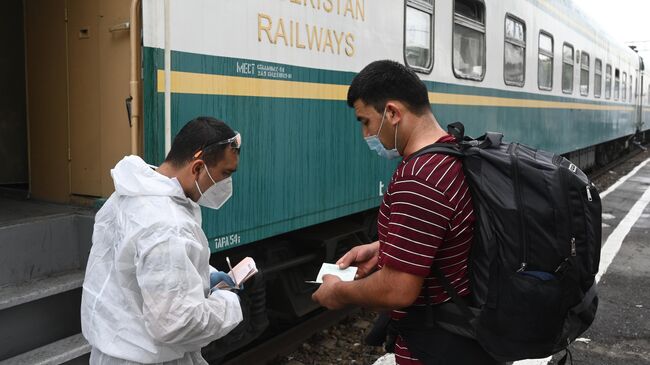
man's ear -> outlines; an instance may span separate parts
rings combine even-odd
[[[195,159],[190,162],[190,173],[195,177],[195,181],[198,177],[198,176],[203,168],[205,168],[204,163],[201,159]]]
[[[403,106],[399,103],[395,102],[388,102],[386,105],[386,119],[390,124],[394,126],[402,120],[403,114],[403,109],[402,111]]]

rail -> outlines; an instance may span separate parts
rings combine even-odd
[[[224,362],[223,365],[254,364],[265,364],[276,358],[290,353],[301,345],[308,338],[312,335],[337,323],[360,309],[357,306],[336,311],[323,310],[299,324],[284,332],[271,338],[232,358]]]

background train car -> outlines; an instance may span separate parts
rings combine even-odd
[[[506,138],[566,155],[583,168],[606,164],[646,134],[650,88],[640,56],[611,39],[574,8],[570,1],[514,0],[275,0],[271,1],[157,0],[11,0],[4,3],[0,19],[4,43],[0,111],[0,192],[0,360],[29,355],[83,362],[88,348],[80,334],[78,315],[80,288],[92,230],[93,210],[79,207],[98,207],[113,190],[109,170],[123,156],[134,152],[153,165],[161,164],[176,132],[189,120],[202,114],[224,119],[244,136],[240,167],[234,178],[234,196],[219,212],[203,211],[204,228],[210,241],[213,265],[223,268],[224,251],[233,258],[251,254],[262,269],[258,280],[246,290],[257,304],[252,310],[256,319],[243,340],[228,350],[287,326],[318,309],[310,299],[313,288],[304,284],[321,262],[330,261],[351,246],[374,238],[376,210],[396,162],[381,159],[367,148],[352,110],[346,106],[347,87],[354,76],[367,63],[379,59],[394,59],[416,70],[427,86],[434,113],[442,125],[458,120],[465,122],[470,136],[489,130],[504,131]],[[206,353],[216,357],[224,354],[216,345]]]

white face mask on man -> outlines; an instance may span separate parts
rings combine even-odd
[[[197,202],[199,205],[216,210],[220,208],[232,195],[233,190],[232,187],[232,176],[218,182],[215,182],[206,166],[205,169],[208,176],[213,183],[205,192],[202,192],[197,181],[194,182],[201,196]]]

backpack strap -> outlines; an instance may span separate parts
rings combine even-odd
[[[433,263],[431,267],[431,271],[438,280],[444,289],[453,301],[459,308],[467,321],[471,324],[471,321],[475,319],[475,316],[470,309],[468,305],[463,298],[460,297],[457,291],[451,284],[446,276],[442,272],[439,268],[436,263]],[[427,305],[430,307],[432,305]]]
[[[585,293],[582,301],[577,305],[571,308],[570,307],[570,311],[577,314],[582,312],[588,309],[591,305],[593,301],[597,294],[596,283],[595,280],[589,290]]]
[[[399,333],[408,336],[408,333],[404,332],[415,329],[418,331],[428,331],[436,328],[440,328],[454,334],[467,338],[476,339],[476,331],[474,323],[477,316],[467,304],[464,299],[460,297],[455,289],[437,266],[435,263],[431,267],[431,271],[438,280],[443,288],[449,295],[452,300],[444,303],[436,304],[431,304],[431,299],[429,295],[428,288],[424,289],[425,306],[421,307],[412,307],[407,310],[407,317],[396,322],[396,327]]]
[[[464,125],[460,122],[455,122],[448,125],[448,133],[456,139],[457,143],[433,143],[422,148],[409,156],[405,161],[407,162],[422,155],[430,153],[437,153],[449,155],[461,158],[464,156],[460,142],[466,139],[470,140],[472,139],[464,136]]]
[[[426,146],[412,154],[404,161],[408,161],[407,162],[414,158],[418,157],[425,154],[432,153],[437,153],[454,156],[460,158],[464,157],[464,153],[461,150],[460,145],[456,144],[448,143],[433,143],[433,144]]]
[[[493,132],[487,132],[476,140],[481,141],[478,146],[479,148],[483,149],[493,147],[499,147],[502,142],[503,137],[503,133]]]
[[[430,153],[439,153],[461,158],[465,157],[465,150],[471,147],[477,147],[481,149],[500,147],[503,138],[503,134],[494,132],[487,132],[482,136],[476,139],[466,136],[464,125],[460,122],[455,122],[447,125],[448,133],[456,139],[457,143],[434,143],[423,148],[410,155],[406,160],[407,162],[422,155]],[[464,299],[460,297],[457,291],[434,262],[431,267],[431,271],[454,303],[459,309],[465,321],[472,327],[472,323],[476,317]],[[431,326],[434,317],[433,312],[433,307],[430,302],[430,297],[425,289],[425,298],[427,306],[425,316],[425,327]]]
[[[572,355],[568,347],[565,349],[565,353],[563,357],[558,361],[558,365],[565,365],[567,360],[567,355],[570,360],[570,364],[573,364],[573,360]]]
[[[464,125],[460,122],[456,122],[448,124],[447,129],[449,134],[455,137],[457,141],[463,141],[465,136],[464,131],[465,133],[465,130]]]
[[[475,139],[464,135],[465,130],[464,125],[460,122],[455,122],[448,125],[447,128],[449,134],[456,138],[461,151],[469,147],[477,147],[481,149],[500,146],[504,134],[496,132],[487,132],[483,135]]]
[[[479,149],[483,149],[500,146],[503,138],[503,134],[495,132],[487,132],[480,137],[475,139],[464,135],[465,130],[464,125],[460,122],[455,122],[447,125],[448,133],[456,139],[457,143],[434,143],[424,147],[409,156],[405,161],[407,162],[422,155],[430,153],[438,153],[452,156],[462,158],[465,156],[465,149],[472,147],[478,147]]]
[[[480,148],[488,148],[494,144],[499,145],[501,141],[500,134],[490,132],[476,140],[464,135],[465,130],[464,125],[460,122],[455,122],[447,125],[448,133],[456,139],[457,143],[434,143],[423,148],[410,155],[406,160],[407,162],[422,155],[430,153],[439,153],[461,158],[465,156],[464,149],[471,146],[477,146]],[[448,294],[454,303],[458,306],[467,322],[471,324],[471,322],[475,317],[468,306],[435,263],[431,267],[432,272]],[[433,310],[427,290],[425,290],[425,298],[427,306],[425,317],[425,324],[428,328],[433,322]]]

